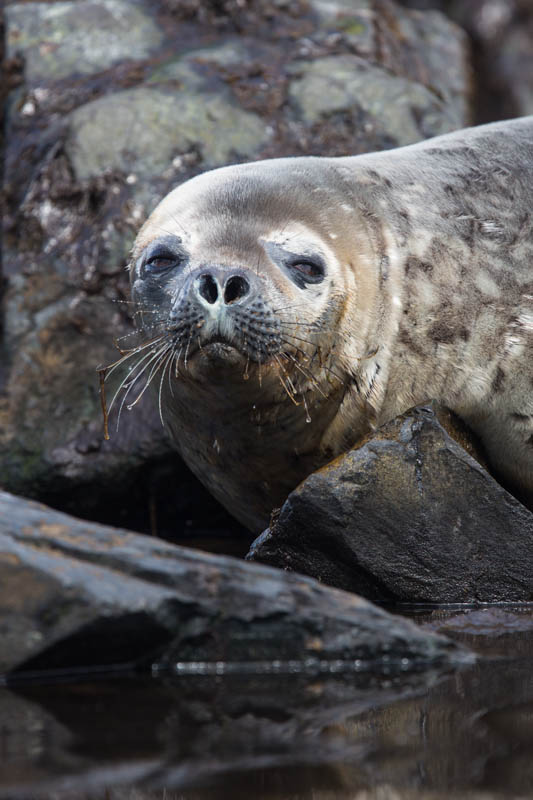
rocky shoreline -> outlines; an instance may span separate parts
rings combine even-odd
[[[463,127],[473,121],[477,101],[468,39],[464,31],[439,11],[407,9],[391,0],[348,2],[175,3],[114,0],[47,2],[8,2],[4,9],[6,98],[0,364],[0,508],[1,614],[9,644],[0,668],[4,672],[136,662],[164,664],[229,661],[223,642],[234,642],[233,663],[306,662],[311,670],[335,661],[351,670],[356,661],[382,667],[385,657],[413,667],[462,661],[458,648],[326,583],[380,602],[500,602],[532,599],[533,571],[529,569],[533,516],[489,474],[468,433],[461,433],[444,408],[420,407],[390,423],[358,448],[307,479],[290,497],[248,556],[284,570],[193,552],[140,534],[149,533],[191,543],[196,532],[221,530],[246,552],[248,534],[215,506],[172,450],[150,401],[111,419],[111,441],[103,441],[97,369],[135,341],[124,265],[135,233],[157,201],[175,184],[207,168],[237,161],[285,155],[339,155],[392,147]],[[512,3],[511,15],[490,33],[475,16],[461,21],[480,42],[518,36],[512,25],[519,7]],[[528,81],[513,96],[515,113],[533,111]],[[519,68],[521,47],[510,60],[507,45],[499,55],[503,72]],[[78,519],[21,498],[45,501]],[[135,526],[138,535],[109,526]],[[287,573],[292,569],[323,582]]]

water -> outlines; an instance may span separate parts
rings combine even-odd
[[[481,655],[477,663],[455,673],[376,675],[365,673],[275,674],[169,675],[142,678],[125,675],[66,683],[45,681],[0,690],[0,798],[131,800],[218,800],[400,800],[533,797],[533,609],[532,605],[482,608],[412,609],[408,613],[421,624],[452,635]]]

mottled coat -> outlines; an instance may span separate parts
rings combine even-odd
[[[401,149],[354,157],[280,159],[224,168],[193,178],[165,198],[140,232],[134,250],[131,286],[144,333],[166,343],[159,393],[162,416],[186,461],[229,510],[255,531],[266,525],[269,513],[304,476],[356,443],[371,429],[431,397],[455,410],[480,436],[494,470],[508,483],[533,490],[533,117],[461,131]]]

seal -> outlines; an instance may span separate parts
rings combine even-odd
[[[525,492],[533,491],[533,117],[471,128],[391,151],[339,158],[306,157],[278,159],[221,168],[200,175],[179,186],[162,201],[138,233],[130,265],[133,303],[144,342],[136,351],[126,388],[156,383],[161,417],[188,466],[234,516],[256,533],[267,525],[270,513],[304,477],[358,443],[369,432],[413,406],[434,398],[454,411],[481,439],[492,467],[503,480]]]

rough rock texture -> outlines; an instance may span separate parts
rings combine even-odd
[[[178,547],[136,534],[83,522],[0,491],[0,673],[110,665],[145,660],[146,664],[179,665],[180,671],[199,672],[198,662],[208,671],[236,670],[239,664],[254,665],[260,671],[327,671],[335,660],[337,669],[396,668],[399,672],[436,664],[459,664],[467,657],[445,638],[425,633],[411,623],[388,613],[355,596],[324,587],[314,581],[228,557],[218,557]]]
[[[170,507],[190,474],[176,464],[164,498],[157,492],[147,512],[139,507],[151,482],[141,471],[143,464],[159,465],[172,456],[153,403],[124,412],[116,433],[116,406],[111,423],[111,442],[103,442],[96,367],[115,360],[114,338],[126,349],[136,342],[129,316],[127,277],[124,268],[135,232],[159,199],[174,185],[196,173],[231,161],[292,154],[335,155],[388,147],[457,128],[469,122],[469,74],[465,34],[439,14],[410,12],[388,1],[277,3],[114,0],[66,0],[46,3],[9,2],[5,9],[8,70],[12,87],[7,104],[3,270],[6,283],[1,306],[3,336],[0,345],[0,485],[10,491],[50,501],[80,515],[134,525],[135,518],[150,517],[140,528],[178,536],[184,521],[180,516],[161,530],[161,506]],[[132,515],[124,518],[113,513],[121,494]],[[125,375],[116,373],[108,388],[109,398]],[[324,92],[325,76],[335,90]],[[196,508],[206,503],[197,495]]]
[[[32,84],[39,84],[45,75],[48,79],[67,78],[77,74],[87,75],[99,72],[125,59],[145,59],[162,43],[163,32],[135,1],[127,0],[79,0],[79,2],[31,3],[15,3],[6,7],[7,29],[7,57],[16,52],[24,53],[26,80]]]
[[[481,122],[533,114],[533,7],[530,0],[434,0],[401,0],[403,5],[422,10],[437,9],[447,14],[467,31],[472,41],[476,88],[476,117]]]
[[[532,600],[533,596],[533,514],[499,485],[473,456],[467,433],[455,424],[451,414],[435,405],[415,408],[381,428],[361,445],[310,476],[289,497],[272,524],[254,543],[248,558],[312,576],[334,586],[360,593],[374,601],[449,602]]]
[[[406,79],[388,74],[381,68],[367,63],[354,54],[320,57],[293,70],[299,76],[292,79],[289,89],[289,98],[300,114],[304,122],[310,125],[319,124],[323,121],[332,123],[342,120],[342,115],[358,113],[375,121],[372,133],[380,139],[402,146],[419,140],[421,131],[425,137],[449,131],[450,118],[442,114],[442,102],[436,95],[424,86]],[[352,116],[354,129],[356,126],[356,118]]]

